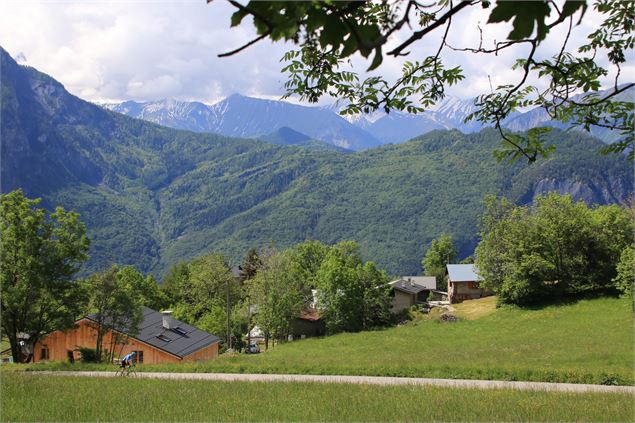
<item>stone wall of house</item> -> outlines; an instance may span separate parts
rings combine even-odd
[[[403,292],[395,289],[394,291],[394,296],[392,300],[392,312],[396,313],[402,310],[406,309],[415,304],[414,295]]]

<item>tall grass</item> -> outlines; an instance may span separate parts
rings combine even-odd
[[[157,380],[126,378],[113,379],[60,377],[3,373],[2,378],[0,404],[0,420],[5,421],[262,421],[576,421],[633,421],[632,397],[627,394],[563,393],[504,390],[487,390],[402,386],[398,387],[361,385],[304,383],[264,383]]]
[[[309,339],[282,344],[261,355],[244,355],[222,356],[214,361],[165,365],[144,365],[145,371],[272,373],[369,375],[514,380],[610,384],[634,384],[634,342],[632,306],[629,300],[605,298],[581,301],[572,305],[552,306],[537,310],[504,308],[474,320],[465,320],[455,323],[438,323],[434,321],[423,321],[416,325],[399,327],[378,331],[338,335],[320,339]],[[47,369],[81,369],[81,366],[57,363],[25,367],[30,370]],[[19,366],[10,367],[2,366],[6,369],[25,369]]]

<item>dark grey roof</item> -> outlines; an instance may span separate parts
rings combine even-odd
[[[393,288],[401,291],[409,293],[416,294],[424,290],[436,289],[436,277],[432,276],[402,276],[401,278],[396,280],[389,283]]]
[[[183,322],[173,319],[175,329],[165,329],[163,326],[163,317],[161,313],[147,307],[143,307],[143,318],[139,328],[139,333],[134,338],[174,355],[182,358],[210,345],[220,341],[219,337],[196,328]],[[94,322],[96,319],[96,313],[86,317]],[[128,329],[121,332],[127,333]]]

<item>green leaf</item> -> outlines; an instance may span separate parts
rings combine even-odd
[[[357,41],[354,36],[350,35],[349,35],[348,39],[345,41],[344,46],[340,54],[341,58],[347,57],[354,53],[356,50],[358,45]]]
[[[371,71],[377,68],[382,62],[383,58],[382,54],[381,47],[379,47],[375,49],[375,55],[371,64],[367,71]]]
[[[582,9],[580,17],[578,23],[579,25],[588,7],[586,1],[576,0],[567,0],[564,5],[560,16],[559,20],[563,20],[570,16],[572,16],[578,9]]]
[[[542,1],[517,1],[513,2],[499,1],[489,17],[488,23],[493,23],[506,22],[513,19],[513,30],[508,34],[508,39],[513,40],[518,40],[530,37],[532,35],[535,25],[537,28],[537,39],[542,41],[545,37],[549,30],[545,22],[546,17],[550,15],[550,8],[548,4]]]
[[[237,10],[239,11],[234,12],[231,17],[231,27],[235,27],[239,25],[247,14],[248,13],[242,10]]]

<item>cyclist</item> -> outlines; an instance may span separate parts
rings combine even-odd
[[[121,368],[123,369],[127,367],[128,368],[130,368],[132,365],[133,358],[136,356],[136,352],[134,350],[133,352],[128,354],[124,356],[121,362]]]

